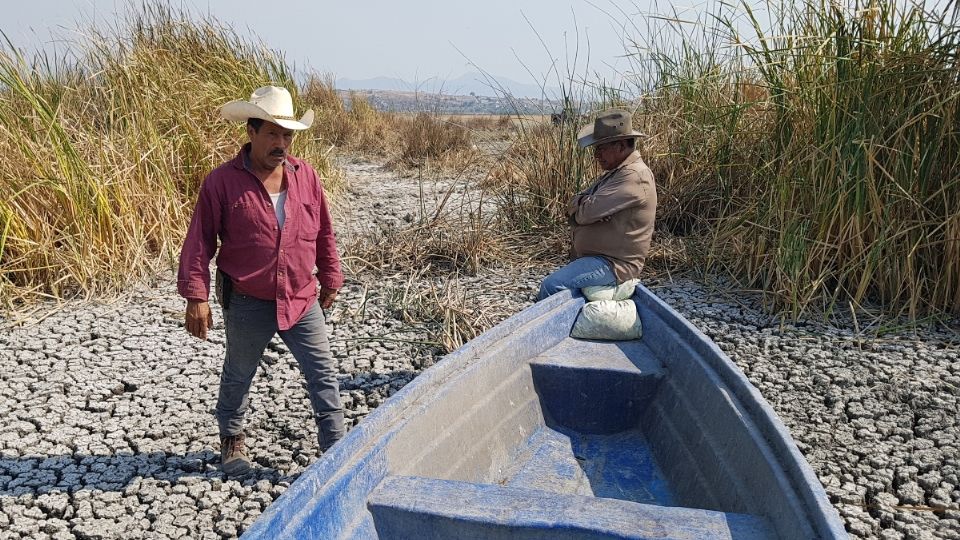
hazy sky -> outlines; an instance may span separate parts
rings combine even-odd
[[[473,69],[470,62],[489,73],[523,82],[539,82],[555,60],[567,71],[565,63],[572,62],[579,38],[578,73],[584,70],[589,46],[591,69],[605,75],[628,68],[622,44],[622,11],[633,15],[651,10],[650,0],[482,0],[474,1],[370,0],[365,2],[214,0],[173,0],[173,4],[232,25],[242,35],[256,34],[271,48],[281,50],[297,67],[332,73],[341,78],[399,77],[409,81],[424,80],[434,76],[453,78]],[[6,1],[0,27],[18,48],[32,51],[42,47],[49,48],[56,38],[76,38],[77,23],[109,24],[127,10],[128,2],[119,0],[30,0],[23,2]],[[523,63],[534,73],[528,75]]]

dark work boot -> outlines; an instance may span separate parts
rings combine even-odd
[[[242,433],[238,435],[225,437],[221,437],[221,470],[229,476],[241,475],[249,471],[251,467],[251,461],[245,453],[245,437]]]

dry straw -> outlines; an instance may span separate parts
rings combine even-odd
[[[316,135],[333,145],[351,152],[385,160],[392,169],[413,169],[427,166],[448,170],[458,169],[461,163],[474,159],[476,155],[470,129],[460,123],[448,120],[437,111],[398,113],[378,110],[371,105],[364,93],[348,92],[345,101],[335,87],[333,75],[315,76],[308,78],[303,94],[305,100],[313,105],[319,114],[314,129]]]
[[[90,30],[75,46],[75,60],[42,56],[29,61],[10,45],[0,52],[0,157],[7,165],[0,170],[0,299],[6,308],[17,308],[38,298],[104,294],[170,266],[175,259],[203,175],[237,151],[243,128],[225,123],[216,116],[219,105],[269,82],[293,88],[291,77],[283,59],[259,45],[241,40],[230,29],[209,21],[196,22],[160,4],[141,7],[109,31]],[[303,137],[295,149],[326,174],[329,170],[318,143]]]

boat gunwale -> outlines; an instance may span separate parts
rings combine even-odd
[[[542,324],[545,317],[580,307],[585,302],[581,294],[563,291],[513,315],[445,357],[416,377],[350,430],[347,437],[305,470],[276,501],[270,505],[243,536],[258,537],[277,530],[271,527],[275,521],[283,519],[281,531],[289,536],[313,512],[307,505],[292,515],[284,515],[285,508],[335,483],[337,478],[348,474],[357,464],[384,450],[402,426],[437,397],[431,391],[482,365],[490,354],[503,347],[502,342],[524,328]],[[825,537],[847,538],[847,534],[836,510],[830,503],[823,487],[775,411],[729,357],[706,335],[643,285],[637,285],[634,298],[674,331],[680,339],[695,338],[689,345],[705,367],[712,370],[729,391],[732,399],[748,413],[744,423],[754,426],[763,438],[756,443],[769,445],[768,455],[782,468],[791,489],[800,499],[807,517],[817,517],[816,531]],[[545,344],[543,351],[556,344]]]
[[[837,538],[849,537],[837,511],[830,502],[825,490],[810,465],[793,440],[789,430],[769,403],[729,356],[721,350],[715,342],[669,305],[642,284],[637,284],[634,299],[638,299],[662,321],[678,334],[679,338],[690,346],[705,366],[713,370],[719,380],[730,390],[728,397],[747,412],[745,424],[754,426],[762,437],[758,444],[767,444],[774,462],[782,467],[790,488],[802,499],[802,505],[808,517],[817,516],[818,520],[814,529],[818,534],[830,534]],[[696,339],[684,340],[685,336]]]

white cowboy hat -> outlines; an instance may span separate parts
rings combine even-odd
[[[284,88],[273,86],[266,86],[257,89],[252,93],[250,101],[234,100],[224,105],[221,109],[221,116],[230,121],[246,121],[250,118],[259,118],[291,130],[304,130],[310,127],[314,119],[314,110],[307,110],[299,120],[295,120],[292,99],[290,93]]]

